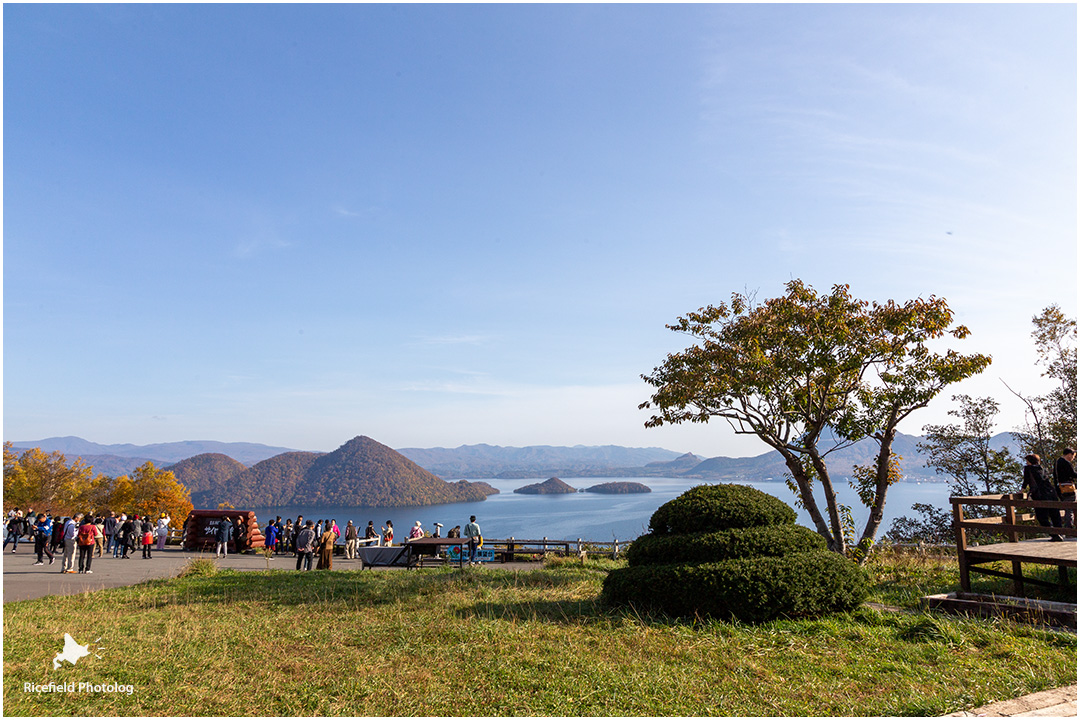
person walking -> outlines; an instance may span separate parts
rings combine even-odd
[[[355,559],[358,545],[358,533],[356,527],[350,519],[345,527],[345,553],[347,559]]]
[[[142,545],[143,559],[152,559],[152,550],[154,546],[154,528],[149,515],[144,515],[140,528],[143,541]]]
[[[129,535],[129,545],[132,553],[133,553],[141,549],[142,543],[142,518],[136,514],[132,514],[132,531]]]
[[[224,558],[227,557],[227,548],[228,542],[232,539],[233,527],[230,518],[226,516],[219,521],[216,531],[217,546],[216,549],[216,557]]]
[[[1024,468],[1021,490],[1028,489],[1030,499],[1038,501],[1055,501],[1059,500],[1057,492],[1054,486],[1045,476],[1040,457],[1036,454],[1030,454],[1025,457],[1026,464]],[[1059,528],[1063,525],[1060,510],[1048,508],[1035,508],[1034,513],[1041,526]],[[1062,541],[1062,536],[1054,534],[1050,534],[1050,541]]]
[[[63,527],[63,551],[61,573],[72,573],[76,572],[74,568],[76,549],[76,542],[78,531],[78,523],[83,518],[81,513],[71,518],[66,518]]]
[[[112,552],[114,557],[117,557],[114,551],[115,541],[115,536],[118,524],[117,518],[115,512],[110,511],[109,516],[105,518],[103,528],[105,540],[105,553]]]
[[[63,544],[64,527],[67,518],[62,518],[58,521],[54,518],[53,523],[52,536],[50,540],[50,551],[54,554],[57,552],[58,548],[62,548]]]
[[[97,516],[94,521],[96,532],[95,546],[94,551],[95,557],[103,557],[105,544],[104,536],[104,518],[101,516]]]
[[[78,547],[78,573],[83,573],[92,574],[91,565],[93,557],[93,553],[96,543],[96,538],[97,530],[92,517],[85,515],[82,520],[77,533],[76,540]]]
[[[54,561],[54,557],[48,546],[52,533],[52,520],[43,513],[39,513],[34,528],[34,534],[35,550],[37,557],[37,561],[33,565],[43,565],[43,556],[48,554],[50,566]]]
[[[16,510],[14,515],[9,518],[7,525],[7,535],[2,547],[4,550],[9,542],[13,542],[13,547],[11,552],[15,553],[20,539],[25,533],[25,525],[22,511]]]
[[[468,539],[469,555],[469,565],[475,564],[477,550],[482,541],[482,536],[480,527],[476,522],[476,515],[470,516],[470,521],[465,527],[463,531],[464,537]]]
[[[118,529],[117,544],[115,552],[118,552],[121,559],[127,559],[130,557],[129,552],[134,548],[135,521],[123,513],[121,517],[122,521]]]
[[[306,524],[298,531],[295,542],[297,562],[295,570],[300,571],[302,568],[307,571],[312,570],[312,557],[314,552],[316,540],[314,529],[314,521],[308,520]]]
[[[1071,448],[1065,448],[1056,462],[1055,469],[1055,481],[1059,495],[1064,502],[1076,502],[1076,486],[1077,474],[1073,464],[1076,456],[1075,450]],[[1073,510],[1064,510],[1064,527],[1074,528],[1076,518]]]

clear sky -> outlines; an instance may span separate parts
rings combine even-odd
[[[1003,431],[1021,421],[1022,409],[1000,382],[1030,393],[1044,390],[1030,337],[1030,318],[1052,302],[1076,316],[1077,225],[1077,21],[1075,5],[69,5],[4,5],[3,438],[23,441],[68,434],[107,444],[212,439],[330,451],[360,433],[395,447],[540,444],[657,446],[706,456],[759,454],[769,449],[718,424],[645,430],[646,373],[690,341],[664,328],[678,316],[746,289],[771,298],[797,277],[825,292],[840,282],[868,301],[943,296],[974,334],[955,348],[994,355],[992,368],[954,391],[999,398]],[[947,419],[952,388],[903,430]]]

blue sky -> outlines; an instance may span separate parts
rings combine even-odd
[[[1076,9],[1074,5],[478,5],[9,5],[4,5],[4,438],[17,441],[72,434],[103,443],[215,439],[327,451],[362,433],[394,447],[554,444],[657,446],[709,456],[759,454],[768,448],[719,424],[644,430],[649,387],[639,378],[689,341],[664,327],[679,315],[747,289],[769,298],[797,277],[826,292],[836,282],[869,300],[943,296],[974,335],[956,348],[993,354],[992,368],[954,390],[999,398],[1003,431],[1021,421],[1022,409],[1000,382],[1031,393],[1047,389],[1034,365],[1030,318],[1052,302],[1076,316]],[[946,420],[951,389],[903,429]]]

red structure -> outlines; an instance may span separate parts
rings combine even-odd
[[[185,522],[182,546],[184,550],[214,549],[217,542],[217,530],[220,523],[226,518],[233,520],[239,519],[244,529],[242,546],[238,547],[235,530],[229,544],[229,552],[240,552],[250,549],[262,549],[265,544],[265,539],[259,527],[255,512],[234,509],[218,510],[207,510],[197,509],[190,512]]]

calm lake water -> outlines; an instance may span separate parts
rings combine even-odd
[[[484,535],[491,538],[586,540],[598,541],[631,540],[647,532],[651,515],[661,505],[703,481],[668,478],[620,478],[616,480],[643,483],[652,489],[651,493],[620,495],[581,493],[554,495],[529,495],[513,493],[515,489],[547,479],[484,480],[501,491],[483,501],[416,507],[377,508],[334,508],[293,506],[255,509],[261,524],[275,516],[294,519],[300,513],[307,519],[335,519],[342,529],[349,519],[362,529],[372,520],[379,529],[388,519],[394,523],[396,541],[405,537],[418,519],[427,531],[432,531],[435,521],[443,524],[442,535],[455,525],[464,526],[474,514]],[[949,487],[943,483],[902,483],[890,487],[883,523],[877,537],[888,531],[894,519],[902,515],[913,516],[912,503],[926,503],[948,508]],[[777,497],[797,510],[799,524],[811,527],[809,516],[795,507],[795,497],[783,482],[751,482],[746,484]],[[860,505],[856,493],[843,482],[838,492],[841,501],[852,506],[860,533],[869,511]],[[572,487],[583,488],[608,481],[602,478],[562,478]]]

